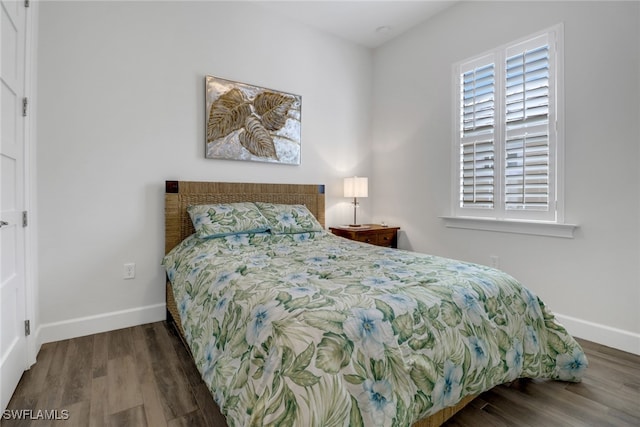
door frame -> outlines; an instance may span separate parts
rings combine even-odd
[[[37,198],[37,164],[36,147],[37,135],[36,131],[37,97],[37,45],[39,1],[29,1],[29,10],[26,14],[25,49],[25,96],[29,100],[28,111],[23,124],[24,128],[25,160],[25,180],[24,191],[25,209],[28,213],[28,224],[25,230],[25,310],[26,318],[30,321],[31,333],[27,338],[27,366],[30,367],[36,363],[37,355],[42,344],[39,339],[40,322],[39,318],[38,289]]]

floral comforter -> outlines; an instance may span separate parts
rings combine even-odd
[[[173,288],[187,340],[199,370],[230,426],[406,426],[457,402],[464,396],[479,393],[499,384],[523,377],[579,381],[587,364],[584,352],[535,295],[505,273],[488,267],[432,256],[349,241],[324,232],[286,235],[244,234],[212,239],[189,237],[168,254],[163,261]]]

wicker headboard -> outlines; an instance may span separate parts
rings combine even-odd
[[[238,183],[215,182],[166,181],[165,198],[165,253],[167,253],[185,238],[192,234],[194,230],[191,220],[186,210],[189,205],[240,202],[244,201],[277,203],[286,204],[303,204],[311,211],[321,224],[325,227],[325,202],[324,185],[290,184]]]

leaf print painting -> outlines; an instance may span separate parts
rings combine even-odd
[[[206,158],[257,161],[300,165],[301,116],[301,100],[300,96],[227,80],[211,76],[206,76]]]

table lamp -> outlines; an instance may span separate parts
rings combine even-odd
[[[361,225],[357,223],[357,208],[359,205],[357,198],[368,197],[368,177],[363,177],[354,176],[350,177],[344,178],[344,197],[353,197],[354,213],[354,217],[353,224],[349,224],[350,227],[360,227]]]

